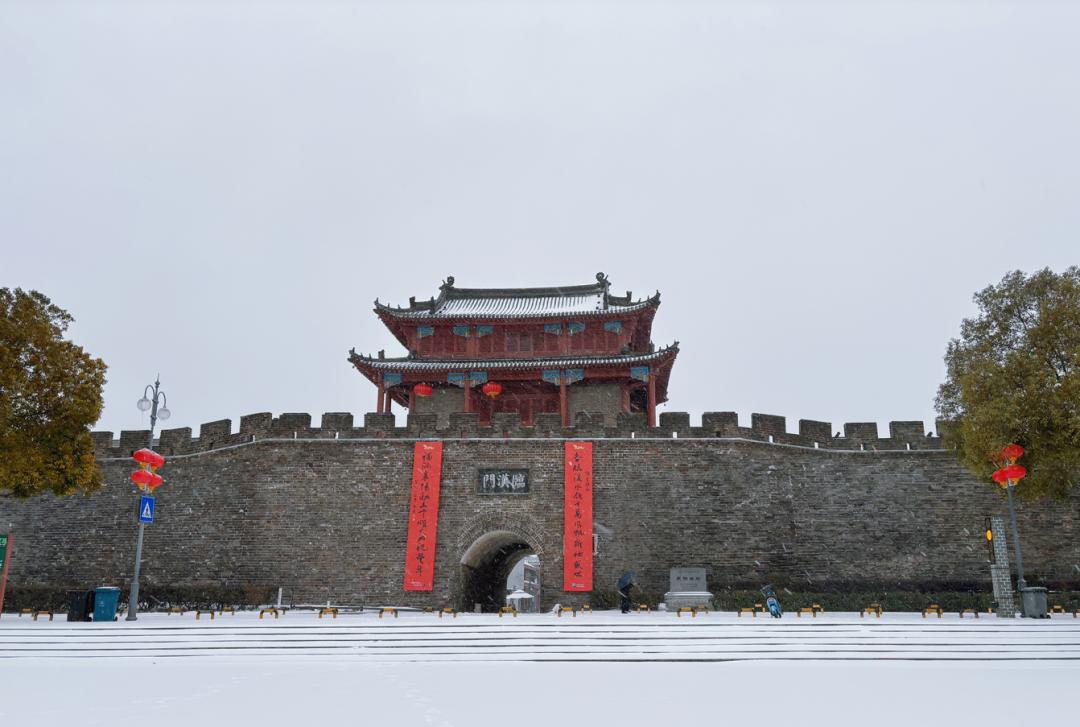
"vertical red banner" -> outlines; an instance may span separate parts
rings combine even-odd
[[[591,591],[593,584],[593,530],[592,503],[593,487],[592,442],[566,441],[565,445],[564,500],[564,591]]]
[[[404,584],[404,591],[432,591],[433,587],[441,474],[442,442],[418,442],[415,444]]]

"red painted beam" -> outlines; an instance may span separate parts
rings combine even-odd
[[[567,386],[564,375],[560,379],[560,384],[559,401],[562,426],[569,427],[567,394]]]

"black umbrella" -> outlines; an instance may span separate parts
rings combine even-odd
[[[634,571],[628,571],[622,575],[618,581],[617,587],[619,590],[623,590],[633,582],[635,575]]]

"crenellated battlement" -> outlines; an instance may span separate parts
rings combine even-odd
[[[940,436],[927,432],[922,421],[891,421],[887,438],[880,436],[876,422],[844,423],[841,434],[830,422],[800,419],[797,432],[788,432],[785,416],[752,413],[749,427],[741,426],[736,412],[705,412],[699,426],[692,426],[688,412],[661,412],[657,427],[647,427],[645,414],[617,414],[615,426],[606,426],[602,413],[579,412],[573,426],[562,427],[559,414],[537,414],[531,426],[523,425],[518,413],[495,413],[489,426],[480,426],[477,413],[451,413],[448,426],[438,427],[436,414],[408,414],[404,426],[399,426],[395,414],[365,413],[362,426],[357,426],[352,413],[332,412],[323,414],[318,428],[313,426],[311,413],[284,413],[276,417],[269,413],[242,415],[236,432],[229,418],[202,424],[196,437],[188,427],[162,430],[156,442],[157,450],[166,456],[205,452],[270,439],[336,439],[340,440],[442,438],[513,439],[546,438],[634,439],[709,438],[740,439],[783,445],[830,450],[863,451],[941,450]],[[104,458],[126,457],[146,444],[149,430],[125,430],[115,439],[112,432],[92,432],[96,456]]]

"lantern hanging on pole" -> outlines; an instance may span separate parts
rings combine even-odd
[[[1014,443],[1011,443],[1002,449],[1000,454],[1001,454],[1002,459],[1007,460],[1010,464],[1014,464],[1016,460],[1023,456],[1025,452],[1024,448]]]
[[[153,482],[155,477],[159,478],[161,477],[145,469],[139,469],[131,474],[131,479],[140,489],[145,490]]]
[[[1006,478],[1011,481],[1016,482],[1026,477],[1027,471],[1025,466],[1013,464],[1006,467],[1001,470]]]
[[[423,383],[413,386],[413,391],[416,396],[427,397],[433,395],[433,386]]]
[[[995,471],[992,475],[992,479],[1001,486],[1005,487],[1011,484],[1015,484],[1028,475],[1026,468],[1021,465],[1009,465]]]
[[[162,466],[165,462],[165,458],[161,455],[147,448],[143,448],[136,451],[132,454],[132,458],[143,468],[149,468],[153,471]]]
[[[493,399],[502,393],[502,385],[496,382],[489,382],[483,385],[482,389],[482,393]]]

